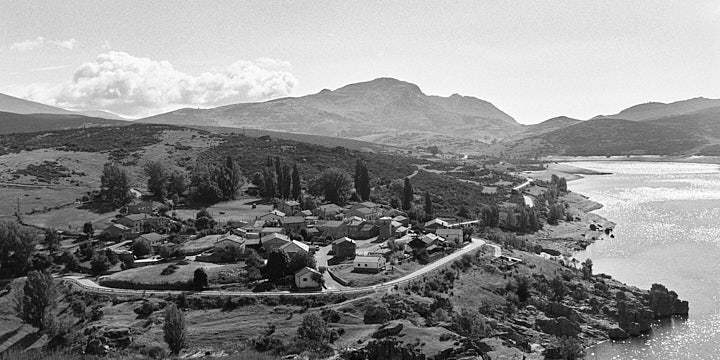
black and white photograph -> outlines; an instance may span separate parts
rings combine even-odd
[[[163,359],[272,360],[703,360],[720,359],[720,1],[714,0],[442,0],[438,1],[362,0],[157,0],[0,0],[0,360],[138,360]]]

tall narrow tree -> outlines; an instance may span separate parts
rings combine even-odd
[[[168,345],[172,354],[178,355],[179,353],[186,344],[186,338],[187,330],[185,321],[185,317],[182,311],[181,312],[173,302],[166,308],[163,328],[164,334],[164,339]]]
[[[424,212],[428,215],[432,217],[433,215],[433,205],[430,194],[431,193],[427,192],[425,194],[425,199]]]
[[[217,166],[214,171],[214,179],[221,192],[223,200],[235,199],[239,190],[242,185],[242,174],[239,167],[235,163],[231,156],[227,156],[224,166]]]
[[[299,171],[297,165],[298,164],[294,164],[292,174],[292,198],[295,200],[299,200],[301,195],[301,181]]]
[[[266,166],[263,170],[263,176],[265,184],[264,189],[264,197],[270,199],[274,198],[276,195],[277,183],[277,179],[274,166]]]
[[[291,176],[290,168],[288,164],[283,164],[282,171],[282,199],[286,199],[290,198],[291,186],[292,181]]]
[[[169,173],[163,164],[159,161],[148,161],[143,167],[144,174],[148,177],[147,182],[147,188],[154,196],[160,199],[163,199],[167,197],[168,193]]]
[[[406,177],[404,181],[403,193],[402,206],[403,210],[409,210],[412,208],[412,204],[414,196],[414,191],[409,177]]]
[[[356,162],[354,177],[354,185],[357,193],[360,198],[364,201],[369,200],[370,196],[370,192],[369,175],[367,165],[365,161],[359,158]]]

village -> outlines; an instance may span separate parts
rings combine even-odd
[[[466,230],[478,222],[452,224],[436,217],[413,230],[407,212],[370,202],[360,202],[342,207],[332,203],[321,205],[312,210],[302,210],[299,202],[291,200],[276,200],[271,204],[251,206],[250,211],[257,213],[259,208],[269,210],[249,220],[230,220],[222,224],[210,219],[208,227],[197,234],[180,235],[185,223],[158,211],[165,205],[156,202],[139,200],[123,208],[125,215],[120,215],[108,226],[93,232],[90,236],[99,252],[104,254],[112,252],[118,260],[117,264],[109,266],[98,280],[101,285],[112,287],[123,287],[114,280],[129,272],[151,273],[150,268],[165,268],[170,262],[179,260],[196,269],[212,268],[215,274],[222,273],[224,268],[235,269],[235,279],[246,286],[226,282],[218,288],[227,289],[305,291],[341,290],[359,286],[377,285],[412,273],[470,243],[472,231]],[[273,276],[271,269],[260,273],[257,267],[285,267],[280,276]],[[156,281],[157,289],[182,289],[182,284],[166,284]],[[214,217],[206,210],[196,218],[196,223]],[[282,254],[286,264],[270,259],[273,252]],[[238,276],[238,264],[245,264]],[[140,285],[144,289],[150,289],[151,285]],[[273,279],[270,287],[268,277]],[[191,280],[187,286],[193,288]]]

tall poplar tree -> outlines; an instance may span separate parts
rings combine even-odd
[[[354,177],[354,185],[357,193],[362,200],[365,201],[369,200],[370,196],[370,192],[369,175],[367,165],[365,161],[359,158],[356,162]]]
[[[414,191],[410,181],[410,177],[406,177],[404,181],[403,193],[402,206],[403,210],[409,210],[411,209],[414,196]]]
[[[301,195],[301,181],[299,171],[297,165],[298,164],[294,164],[292,174],[292,198],[296,200],[299,200]]]

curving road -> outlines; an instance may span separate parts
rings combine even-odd
[[[501,251],[499,245],[489,244],[484,240],[477,238],[472,238],[471,243],[459,250],[423,267],[412,273],[397,279],[376,285],[356,288],[348,288],[341,285],[330,287],[321,292],[313,292],[307,293],[283,291],[254,293],[256,292],[224,291],[220,290],[190,291],[164,290],[140,290],[111,288],[102,286],[90,279],[79,276],[66,276],[58,279],[71,282],[88,291],[99,293],[125,295],[137,295],[141,296],[156,295],[160,296],[177,295],[191,293],[196,293],[205,296],[245,296],[256,297],[279,296],[311,296],[331,293],[354,294],[370,293],[389,288],[402,283],[408,282],[427,274],[435,270],[467,253],[476,250],[485,245],[495,248],[494,256],[499,257]]]

